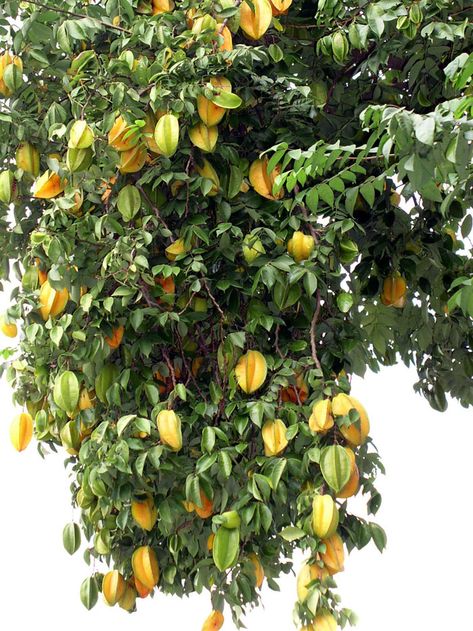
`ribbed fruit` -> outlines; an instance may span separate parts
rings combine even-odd
[[[141,546],[135,550],[132,556],[132,567],[134,575],[143,585],[149,589],[153,589],[159,581],[160,573],[158,562],[154,550],[148,546]]]
[[[44,321],[47,321],[50,316],[55,317],[63,312],[69,299],[69,293],[66,287],[57,291],[52,288],[48,280],[47,280],[42,284],[39,296],[40,313]]]
[[[258,589],[262,586],[264,579],[265,575],[263,567],[259,558],[256,553],[249,553],[248,557],[252,564],[254,572],[256,585]]]
[[[213,514],[213,504],[212,500],[208,498],[204,491],[200,490],[200,497],[202,506],[200,507],[196,504],[194,505],[194,509],[197,514],[200,518],[205,519],[209,517]]]
[[[282,189],[275,195],[273,195],[272,191],[275,180],[280,171],[280,167],[275,167],[268,175],[268,161],[265,157],[254,161],[251,165],[249,171],[249,176],[250,184],[259,195],[271,200],[279,200],[284,196],[284,192]]]
[[[235,374],[237,382],[241,389],[247,394],[252,393],[259,389],[263,384],[267,375],[267,365],[266,360],[262,354],[258,351],[250,350],[240,358],[235,368]]]
[[[65,183],[56,172],[47,171],[34,183],[33,190],[33,197],[41,199],[52,199],[64,191]]]
[[[327,610],[321,609],[317,614],[312,624],[314,631],[337,631],[337,624],[336,620],[332,614]]]
[[[118,602],[119,607],[126,611],[130,612],[134,611],[136,604],[137,591],[136,591],[131,583],[127,583],[123,594]]]
[[[299,572],[297,578],[297,594],[299,602],[303,603],[306,599],[309,591],[308,584],[315,580],[319,580],[322,581],[329,576],[329,574],[325,567],[321,567],[315,563],[314,564],[304,563]]]
[[[272,9],[272,14],[275,16],[283,15],[286,14],[293,1],[294,0],[270,0]]]
[[[183,238],[178,238],[170,245],[165,249],[165,253],[168,260],[173,261],[180,255],[185,253],[189,251],[189,246],[186,246],[185,242]]]
[[[230,30],[227,26],[223,26],[223,30],[219,25],[215,33],[219,36],[223,38],[223,42],[220,45],[218,49],[219,51],[224,52],[222,51],[231,52],[233,49],[233,39],[232,34]]]
[[[279,455],[284,451],[288,444],[286,436],[287,429],[285,423],[280,419],[273,420],[269,420],[265,422],[262,428],[262,437],[264,445],[264,449],[266,457],[277,456]]]
[[[313,433],[324,433],[333,427],[334,423],[332,412],[332,408],[330,399],[324,399],[315,403],[312,408],[312,412],[309,418],[309,427]]]
[[[383,283],[383,290],[381,296],[381,300],[384,305],[400,308],[405,307],[407,287],[406,281],[399,273],[395,273],[386,278]]]
[[[112,570],[104,575],[102,585],[102,591],[104,598],[108,605],[113,606],[121,599],[125,591],[126,585],[123,577],[118,570]]]
[[[346,451],[350,459],[351,467],[351,472],[350,477],[348,481],[336,495],[337,498],[341,498],[345,499],[354,496],[358,492],[359,488],[359,484],[360,476],[358,467],[356,463],[356,458],[353,450],[348,447],[345,447],[345,451]]]
[[[73,124],[70,130],[68,146],[69,148],[78,149],[85,149],[91,147],[94,141],[94,134],[92,130],[85,120],[76,120]]]
[[[124,332],[124,328],[123,324],[113,328],[112,331],[112,335],[109,337],[105,337],[105,341],[111,349],[116,349],[121,343],[123,338]]]
[[[117,152],[129,151],[138,144],[140,135],[137,129],[135,130],[126,123],[122,116],[118,116],[108,135],[108,144],[114,148]]]
[[[21,452],[28,446],[32,438],[33,432],[33,421],[32,416],[28,413],[22,413],[16,416],[15,416],[10,426],[10,437],[12,444],[17,451]]]
[[[291,402],[295,404],[299,403],[303,404],[307,399],[309,390],[308,391],[308,386],[304,379],[303,374],[296,375],[296,385],[291,385],[281,389],[281,400],[284,402]]]
[[[207,193],[208,196],[216,196],[220,189],[220,182],[218,174],[214,168],[207,159],[203,158],[203,165],[201,166],[197,164],[196,169],[199,175],[204,178],[209,179],[212,183],[212,187]]]
[[[203,151],[208,152],[213,152],[215,148],[218,138],[218,130],[217,126],[208,127],[202,122],[189,129],[189,136],[192,143]]]
[[[179,122],[177,117],[173,114],[165,114],[157,122],[154,134],[155,141],[160,153],[167,157],[171,157],[177,150],[179,139]]]
[[[299,231],[295,231],[291,239],[288,241],[287,248],[288,253],[293,257],[296,262],[300,262],[309,258],[315,246],[314,238],[310,235],[306,235]]]
[[[175,4],[173,0],[152,0],[152,15],[158,15],[169,12],[173,11],[175,7]]]
[[[134,575],[133,580],[135,587],[137,593],[140,598],[146,598],[153,590],[142,584],[136,576],[135,577]]]
[[[18,331],[17,326],[14,322],[10,323],[5,322],[5,318],[2,314],[2,316],[0,316],[0,329],[4,335],[10,338],[13,338],[17,336]]]
[[[272,20],[272,8],[269,0],[252,0],[253,7],[250,6],[246,0],[240,5],[240,25],[245,34],[252,39],[259,39],[267,32]]]
[[[343,571],[344,567],[344,548],[342,538],[336,532],[332,536],[321,541],[326,546],[326,550],[324,553],[320,553],[321,558],[330,575]]]
[[[248,264],[250,264],[257,258],[262,254],[266,253],[265,249],[260,239],[255,235],[251,234],[247,234],[244,238],[242,248],[243,257]]]
[[[346,416],[351,409],[355,409],[359,414],[360,420],[348,426],[341,426],[340,431],[348,442],[353,445],[357,446],[361,445],[365,442],[370,430],[370,422],[366,411],[362,404],[353,396],[340,393],[333,398],[332,403],[332,411],[335,416]]]
[[[333,499],[330,495],[316,495],[312,504],[312,527],[315,535],[323,539],[325,539],[331,536],[335,533],[338,526],[339,518],[339,511]]]
[[[122,174],[129,173],[136,173],[142,169],[148,157],[145,147],[138,145],[129,150],[120,152],[120,158],[118,168]]]
[[[219,631],[224,623],[224,617],[221,611],[213,610],[205,621],[202,627],[202,631]]]
[[[132,516],[136,523],[142,528],[147,531],[151,531],[156,523],[158,514],[153,497],[148,497],[141,500],[133,500],[131,504],[131,510]]]
[[[95,392],[92,390],[87,390],[87,388],[82,388],[80,393],[79,404],[79,410],[84,411],[82,410],[90,409],[95,407]]]
[[[161,442],[175,451],[179,451],[182,447],[182,443],[181,422],[179,417],[173,410],[163,410],[159,412],[156,420]]]
[[[18,146],[16,153],[16,166],[20,169],[36,178],[39,174],[40,170],[40,155],[37,149],[29,142],[24,142]]]
[[[202,95],[197,96],[197,108],[199,116],[204,124],[209,127],[216,126],[222,119],[225,114],[226,109],[213,103],[213,102]],[[219,76],[210,78],[210,82],[217,94],[221,92],[232,92],[232,86],[229,80],[224,77]]]

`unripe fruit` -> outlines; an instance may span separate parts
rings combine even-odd
[[[235,368],[235,374],[237,382],[241,389],[247,394],[253,393],[263,385],[267,375],[267,365],[264,356],[258,351],[250,350],[240,358]]]
[[[330,495],[317,495],[314,499],[312,505],[312,527],[315,535],[323,539],[330,537],[335,533],[338,526],[339,518],[339,511],[334,501]]]
[[[81,443],[81,439],[79,430],[75,421],[68,421],[60,431],[60,437],[62,445],[69,454],[74,456],[78,455],[80,449]]]
[[[113,570],[104,575],[102,585],[102,591],[104,598],[108,605],[113,606],[121,599],[125,591],[126,585],[122,575],[117,570]]]
[[[203,151],[208,152],[214,151],[218,138],[218,130],[217,126],[207,127],[204,123],[200,122],[189,130],[189,136],[192,143]]]
[[[328,571],[324,568],[315,563],[314,564],[304,563],[301,568],[297,577],[297,592],[298,600],[301,604],[306,600],[309,591],[308,584],[315,580],[324,581],[329,575]]]
[[[9,204],[12,200],[13,194],[13,190],[14,176],[10,170],[0,172],[0,201],[5,204]]]
[[[317,402],[313,405],[311,415],[309,418],[309,427],[313,433],[324,433],[333,427],[334,423],[332,412],[332,408],[330,399],[325,399]]]
[[[260,39],[268,29],[272,20],[272,8],[269,0],[252,0],[253,7],[250,6],[246,0],[240,5],[240,24],[241,28],[250,39]]]
[[[74,122],[70,130],[68,147],[74,149],[86,149],[92,146],[94,139],[94,133],[85,120],[79,120]]]
[[[293,258],[298,263],[309,258],[315,246],[315,239],[310,235],[306,235],[300,231],[296,231],[288,242],[287,247],[288,252]]]
[[[256,235],[248,234],[244,237],[242,249],[243,256],[246,262],[250,264],[257,258],[262,254],[266,253],[265,249],[260,239]]]
[[[154,138],[157,146],[161,154],[167,157],[171,157],[176,152],[179,140],[179,122],[177,117],[172,114],[165,114],[157,122],[154,134]]]
[[[105,337],[105,341],[111,349],[116,349],[121,344],[125,330],[123,325],[118,325],[120,326],[112,328],[112,335],[109,337]]]
[[[49,171],[47,171],[34,183],[33,190],[33,197],[43,199],[49,199],[57,196],[63,192],[65,185],[57,173]]]
[[[24,450],[29,444],[32,438],[33,432],[33,419],[29,413],[22,413],[16,416],[15,416],[10,426],[10,437],[13,447],[20,452]]]
[[[40,313],[44,321],[47,321],[50,316],[55,317],[63,312],[66,307],[69,297],[69,293],[66,287],[57,291],[52,288],[48,280],[47,280],[42,284],[39,296],[40,309]]]
[[[14,323],[9,323],[5,322],[5,316],[3,315],[1,316],[0,317],[0,329],[4,335],[10,338],[12,338],[16,337],[18,332],[17,325]]]
[[[20,144],[16,152],[16,166],[20,169],[36,178],[39,174],[40,170],[40,156],[38,150],[33,145],[28,142]]]
[[[137,592],[136,591],[131,584],[126,584],[124,592],[118,602],[119,607],[126,611],[131,612],[135,609],[136,603]]]
[[[284,195],[284,191],[280,190],[277,194],[273,195],[272,191],[275,180],[280,171],[280,167],[275,167],[268,175],[268,162],[267,158],[262,158],[254,161],[251,165],[249,171],[249,176],[250,184],[259,195],[271,200],[280,200]]]
[[[270,457],[279,455],[284,451],[288,444],[286,436],[287,429],[285,423],[280,419],[276,419],[274,420],[269,420],[265,422],[262,428],[262,440],[263,438],[265,456]]]
[[[210,31],[214,32],[217,27],[217,23],[215,19],[211,15],[207,14],[199,17],[196,17],[193,21],[191,32],[195,35],[199,35],[205,31]]]
[[[321,541],[326,547],[326,551],[320,554],[322,560],[328,571],[332,575],[344,570],[344,550],[342,538],[337,533],[335,533],[330,537]]]
[[[162,443],[169,446],[175,451],[179,451],[182,447],[182,443],[181,422],[179,417],[173,410],[162,410],[157,417],[157,425],[160,437]]]
[[[349,51],[349,43],[343,31],[336,31],[332,36],[332,48],[333,56],[336,62],[340,64],[344,63],[348,55]]]
[[[151,531],[156,523],[158,514],[154,501],[152,497],[148,497],[142,500],[133,500],[131,504],[131,509],[132,517],[139,526],[145,530]]]
[[[351,263],[358,257],[359,253],[358,245],[353,240],[345,239],[340,242],[340,259],[342,263],[347,264]]]
[[[85,171],[89,168],[92,162],[93,155],[93,151],[90,147],[86,149],[74,149],[68,148],[66,155],[66,166],[68,170],[72,173],[80,172]]]
[[[225,528],[234,529],[232,528],[237,528],[240,526],[241,520],[240,516],[237,511],[233,510],[232,511],[228,511],[224,513],[220,516],[221,521],[221,525]]]
[[[158,562],[154,550],[148,546],[141,546],[134,551],[131,562],[134,575],[145,587],[151,590],[156,586],[159,580],[160,572]]]
[[[213,610],[205,621],[202,627],[202,631],[219,631],[224,623],[224,617],[221,611]]]

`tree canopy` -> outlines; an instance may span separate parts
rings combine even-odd
[[[82,602],[91,609],[102,591],[106,601],[130,611],[154,589],[177,596],[209,590],[212,610],[203,631],[221,628],[225,603],[238,627],[246,610],[258,603],[263,581],[276,590],[278,575],[291,571],[293,550],[304,549],[307,559],[299,574],[294,621],[306,631],[317,631],[356,622],[354,614],[342,606],[333,576],[343,569],[344,551],[374,543],[382,551],[387,539],[381,526],[351,513],[349,498],[359,492],[366,496],[368,513],[374,515],[382,502],[374,479],[383,466],[369,433],[368,402],[358,402],[350,378],[401,361],[418,369],[416,388],[439,412],[447,409],[447,394],[466,407],[473,402],[473,284],[471,251],[473,158],[472,13],[470,2],[447,0],[318,0],[49,0],[24,2],[5,0],[0,8],[0,265],[3,280],[16,280],[0,330],[19,341],[2,350],[3,369],[23,410],[12,422],[10,438],[19,452],[35,437],[41,455],[65,448],[76,520],[64,528],[64,546],[72,555],[86,538],[84,557],[91,569],[81,588]],[[98,571],[95,558],[110,566]]]

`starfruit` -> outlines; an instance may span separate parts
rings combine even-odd
[[[218,130],[217,126],[208,127],[203,123],[201,122],[189,129],[189,136],[192,143],[203,151],[208,152],[213,152],[215,148],[218,138]]]
[[[80,393],[79,382],[74,372],[67,370],[57,376],[55,381],[53,393],[54,401],[58,407],[70,415],[72,415],[78,406]]]
[[[214,168],[207,159],[203,158],[203,164],[201,167],[198,163],[196,166],[197,171],[200,176],[209,180],[213,183],[210,189],[207,193],[208,196],[216,196],[220,189],[220,182],[218,174]]]
[[[312,412],[309,418],[309,427],[312,432],[317,433],[325,433],[334,426],[334,420],[332,414],[332,408],[330,399],[324,399],[315,403],[312,408]]]
[[[157,122],[154,134],[154,138],[157,146],[160,153],[166,157],[171,157],[176,152],[179,141],[179,119],[173,114],[165,114]]]
[[[340,393],[333,398],[332,403],[332,411],[334,416],[347,416],[353,408],[359,413],[359,420],[349,425],[341,425],[340,430],[347,441],[353,445],[358,446],[365,442],[370,430],[370,422],[366,411],[362,404],[355,398],[344,393]]]
[[[335,533],[338,526],[339,518],[339,511],[333,499],[330,495],[316,495],[312,504],[312,527],[314,534],[320,538],[324,539],[329,537]]]
[[[113,606],[121,599],[125,591],[126,585],[125,580],[118,570],[113,570],[106,573],[103,578],[102,587],[102,591],[104,598],[108,605]]]
[[[156,523],[158,514],[153,498],[148,496],[144,499],[133,500],[131,504],[131,509],[132,517],[139,526],[145,530],[151,531]]]
[[[267,365],[266,360],[262,354],[258,351],[251,350],[241,356],[235,368],[235,374],[237,382],[241,389],[247,394],[252,393],[259,389],[263,384],[267,375]]]
[[[255,259],[261,255],[266,253],[265,249],[260,239],[256,235],[252,234],[247,234],[243,240],[242,251],[245,261],[249,264],[253,263]]]
[[[221,611],[213,610],[204,622],[202,627],[202,631],[219,631],[224,623],[224,617]]]
[[[56,172],[47,171],[34,183],[33,190],[33,197],[43,199],[49,199],[57,196],[62,193],[65,187],[65,183]]]
[[[342,539],[338,533],[334,533],[332,536],[322,541],[326,548],[325,552],[321,552],[320,555],[321,559],[326,567],[330,575],[343,571],[344,567],[344,548]]]
[[[250,184],[259,195],[271,200],[280,200],[284,195],[284,191],[281,189],[278,193],[274,194],[272,192],[276,177],[280,173],[280,169],[277,165],[269,174],[267,169],[268,165],[268,160],[265,158],[254,160],[249,169],[249,176]]]
[[[310,235],[306,235],[300,231],[295,231],[292,236],[287,245],[287,250],[294,260],[298,263],[309,258],[315,246],[315,239]]]
[[[140,139],[139,129],[128,125],[122,116],[118,116],[115,121],[108,135],[108,144],[113,147],[116,151],[120,152],[129,151],[137,145]]]
[[[283,421],[280,418],[275,420],[269,420],[265,422],[262,428],[262,437],[264,445],[264,449],[266,457],[276,456],[280,455],[288,445],[288,441],[286,436],[287,428]]]
[[[173,261],[180,255],[188,252],[190,248],[186,246],[185,242],[183,238],[179,238],[170,245],[165,249],[165,253],[168,260]]]
[[[10,437],[13,447],[20,452],[24,450],[29,444],[32,438],[33,432],[33,420],[30,414],[24,412],[14,417],[14,418],[10,426]]]
[[[94,139],[94,133],[85,120],[78,120],[73,123],[69,133],[69,138],[68,147],[74,149],[86,149],[92,146]]]
[[[65,288],[58,290],[54,290],[47,279],[41,286],[39,297],[40,313],[44,321],[47,321],[49,317],[55,317],[63,312],[67,305],[69,298],[69,291]]]
[[[119,347],[122,341],[125,330],[123,324],[113,328],[112,333],[110,337],[105,337],[105,341],[109,347],[113,350]]]
[[[14,176],[12,172],[7,170],[0,172],[0,201],[5,204],[9,204],[12,200],[13,196],[13,192]]]
[[[197,98],[197,108],[199,116],[204,124],[209,127],[216,126],[222,119],[225,114],[226,110],[225,108],[212,102],[203,95],[199,95]],[[223,92],[228,93],[232,93],[232,86],[229,80],[221,76],[220,76],[210,78],[210,83],[217,95]]]
[[[17,325],[13,322],[7,322],[4,315],[0,315],[0,329],[4,335],[10,338],[15,338],[18,333]]]
[[[406,281],[399,273],[395,273],[386,278],[383,283],[383,290],[381,296],[382,303],[387,306],[392,306],[396,308],[404,308],[406,301],[407,286]]]
[[[147,588],[151,590],[159,583],[160,572],[158,562],[155,552],[150,546],[141,546],[134,551],[133,553],[131,562],[134,576]]]
[[[271,4],[268,0],[252,0],[252,6],[245,0],[240,6],[240,26],[241,28],[249,38],[257,40],[261,38],[267,31],[272,21],[273,14]]]
[[[24,142],[17,147],[16,154],[16,166],[20,169],[36,178],[39,174],[40,170],[40,156],[38,151],[30,142]]]
[[[159,412],[156,420],[161,442],[175,451],[179,451],[182,447],[182,443],[181,422],[179,417],[173,410],[163,410]]]

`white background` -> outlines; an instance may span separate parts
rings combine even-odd
[[[400,366],[354,381],[352,393],[367,406],[371,421],[371,434],[380,452],[388,475],[378,481],[384,504],[375,518],[388,533],[388,549],[381,555],[373,545],[352,553],[337,581],[344,605],[355,610],[359,617],[358,631],[396,631],[400,630],[467,631],[471,599],[473,556],[471,541],[471,514],[473,419],[470,411],[452,402],[445,414],[434,412],[425,400],[411,391],[416,374]],[[3,380],[0,384],[2,415],[0,427],[0,495],[2,503],[0,522],[1,555],[0,560],[0,626],[9,623],[16,629],[47,626],[48,631],[96,629],[112,626],[117,631],[130,631],[137,628],[199,631],[210,609],[210,600],[206,594],[183,600],[158,594],[154,599],[138,600],[138,612],[131,615],[118,608],[109,608],[102,601],[89,613],[79,600],[79,586],[89,571],[79,552],[71,558],[62,547],[62,528],[73,516],[62,454],[49,456],[44,462],[37,454],[34,439],[26,451],[18,454],[10,444],[8,430],[14,410],[8,385]],[[249,614],[246,620],[248,631],[291,631],[295,586],[295,576],[283,576],[279,593],[262,588],[263,605]],[[234,629],[229,613],[223,629],[229,631]],[[0,297],[2,309],[7,305],[8,294]],[[0,348],[8,345],[8,339],[1,337]]]

